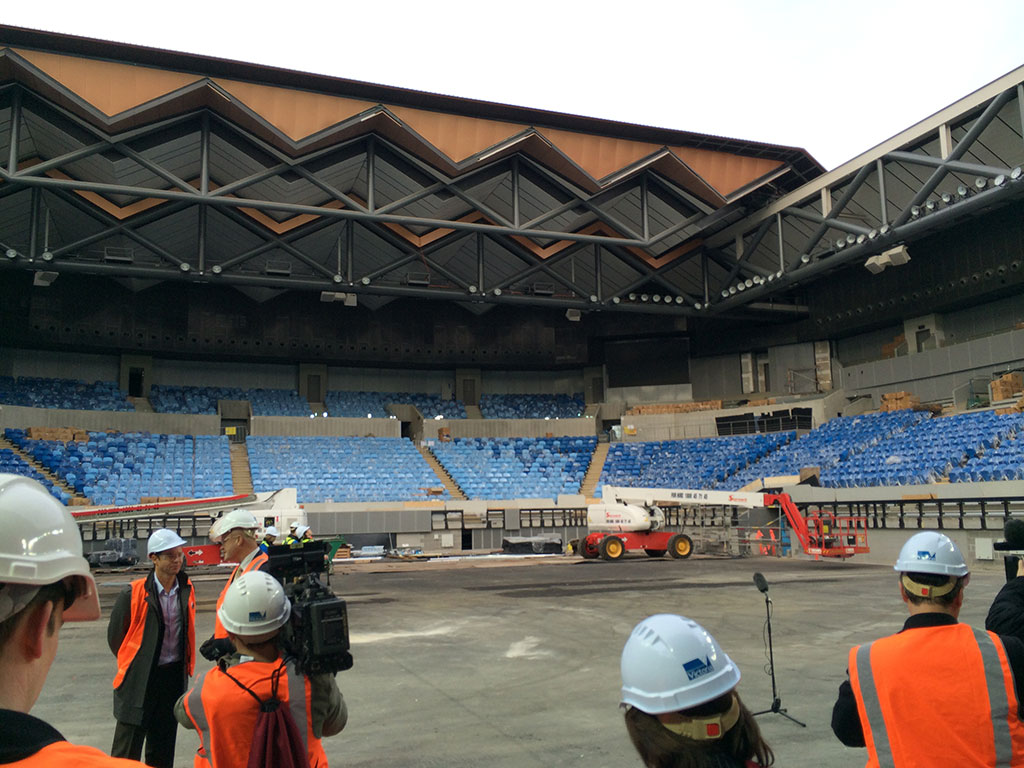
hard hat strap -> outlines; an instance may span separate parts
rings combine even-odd
[[[729,709],[722,713],[699,717],[688,717],[684,716],[682,721],[675,723],[661,723],[668,730],[676,734],[695,741],[714,740],[719,739],[738,722],[740,715],[740,704],[734,692]]]
[[[922,584],[911,579],[908,573],[901,573],[901,583],[903,587],[908,593],[919,597],[928,598],[933,598],[945,596],[954,591],[957,587],[959,580],[957,576],[950,576],[948,581],[944,584],[934,585]]]

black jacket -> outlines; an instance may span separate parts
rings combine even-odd
[[[866,745],[855,696],[849,678],[840,685],[837,701],[834,705],[831,724],[833,732],[844,745],[851,747],[862,747]],[[1009,665],[1013,674],[1016,693],[1019,705],[1018,716],[1024,718],[1024,643],[1012,636],[1003,636],[1001,632],[986,625],[987,630],[994,631],[1001,636]],[[946,625],[959,623],[953,616],[943,613],[923,613],[908,617],[902,630]]]
[[[142,725],[144,717],[150,674],[158,661],[164,634],[164,621],[157,590],[155,575],[152,571],[145,579],[147,608],[142,644],[119,686],[113,691],[113,715],[118,721],[132,725]],[[108,626],[108,644],[112,652],[116,656],[127,634],[131,621],[131,586],[127,586],[118,596],[113,607]],[[194,587],[183,570],[177,577],[179,587],[178,598],[182,624],[181,643],[181,660],[187,659],[186,640],[190,632],[194,640],[195,627],[190,625],[188,605]],[[182,692],[187,688],[187,671],[184,664],[180,688]]]

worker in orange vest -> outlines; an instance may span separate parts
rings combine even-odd
[[[220,545],[221,561],[229,563],[237,563],[218,598],[216,606],[219,612],[230,584],[243,574],[255,570],[267,570],[269,555],[260,549],[256,533],[260,523],[252,513],[243,509],[235,509],[218,518],[210,528],[209,537],[211,541]],[[204,657],[210,660],[215,660],[233,652],[233,646],[228,638],[228,634],[220,622],[218,612],[213,636],[203,643],[200,650]]]
[[[901,632],[850,650],[847,682],[843,682],[833,710],[832,729],[846,746],[867,746],[869,768],[915,766],[944,766],[973,767],[1024,766],[1024,726],[1020,702],[1024,700],[1024,644],[1019,639],[975,629],[957,622],[970,574],[960,550],[950,538],[936,531],[926,531],[913,535],[903,546],[896,563],[900,594],[910,613]]]
[[[25,768],[60,766],[88,768],[140,768],[142,763],[111,757],[93,747],[71,744],[52,726],[29,714],[40,695],[56,655],[60,629],[65,621],[93,621],[101,616],[96,585],[83,554],[81,537],[75,519],[40,483],[23,476],[0,473],[0,524],[5,534],[0,540],[0,763],[14,763]]]
[[[146,550],[154,568],[147,576],[135,580],[117,596],[108,625],[108,645],[117,658],[117,671],[113,682],[115,727],[111,755],[139,760],[145,743],[145,764],[162,768],[172,768],[177,730],[173,715],[174,703],[185,690],[195,665],[195,598],[193,586],[185,572],[184,539],[170,529],[158,529],[149,536]]]
[[[217,615],[244,660],[229,667],[224,660],[198,677],[194,685],[174,706],[178,723],[199,733],[200,745],[194,761],[195,768],[245,768],[255,756],[257,764],[270,766],[297,765],[326,768],[328,763],[320,738],[340,733],[347,721],[347,708],[332,674],[302,675],[291,657],[285,656],[279,643],[281,629],[289,619],[291,607],[281,584],[268,574],[258,571],[245,573],[231,584]],[[294,724],[294,741],[280,735],[270,744],[257,729],[261,712],[273,711]],[[281,706],[265,705],[275,699]],[[275,751],[287,752],[294,747],[287,757]]]

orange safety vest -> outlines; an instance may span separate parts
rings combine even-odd
[[[200,745],[194,760],[194,768],[246,768],[259,710],[253,697],[237,685],[218,665],[198,677],[195,685],[185,696],[184,705],[186,713],[199,735]],[[310,683],[291,662],[287,664],[286,685],[283,680],[277,692],[278,698],[288,709],[304,739],[310,768],[327,768],[327,759],[320,740],[313,733]],[[265,701],[272,695],[272,674],[281,666],[281,661],[267,662],[248,661],[229,667],[229,674]]]
[[[994,633],[976,630],[965,624],[915,628],[851,649],[849,659],[850,682],[855,695],[869,757],[866,768],[895,768],[946,765],[962,768],[996,768],[1024,766],[1024,725],[1018,717],[1018,704],[1013,676],[1001,639]]]
[[[148,608],[146,583],[149,576],[131,582],[131,616],[128,630],[119,648],[117,655],[117,672],[113,681],[113,688],[118,689],[142,645]],[[195,616],[195,590],[189,589],[187,624],[183,619],[182,630],[185,635],[186,664],[188,677],[193,675],[195,664],[195,647],[194,638]]]
[[[5,763],[5,768],[49,768],[59,765],[87,768],[138,768],[139,762],[132,760],[111,757],[98,749],[82,745],[72,744],[66,741],[59,741],[49,744],[27,758],[11,763]]]
[[[219,616],[219,610],[224,600],[228,588],[238,576],[251,571],[257,570],[269,560],[269,554],[260,551],[248,564],[243,570],[240,563],[234,569],[229,579],[222,590],[216,604],[214,638],[225,638],[229,635],[221,623]]]

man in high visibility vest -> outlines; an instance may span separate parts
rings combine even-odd
[[[230,585],[218,613],[219,619],[242,656],[239,663],[229,666],[221,662],[197,678],[193,687],[175,705],[175,715],[182,726],[198,731],[200,742],[194,764],[198,768],[246,768],[254,758],[261,766],[308,765],[312,768],[327,768],[327,761],[320,738],[340,733],[347,721],[347,708],[332,674],[325,673],[306,676],[300,673],[292,658],[284,656],[279,644],[280,631],[290,617],[291,606],[280,583],[264,572],[254,571],[242,575]],[[265,712],[281,710],[280,716],[294,721],[295,742],[276,732],[278,738],[270,743],[256,731],[261,709]],[[295,762],[288,762],[274,750],[287,751],[288,746],[294,746]],[[266,702],[277,699],[281,707],[266,707]]]
[[[71,744],[52,726],[29,714],[41,692],[57,652],[59,631],[64,621],[91,621],[99,618],[100,610],[95,582],[84,557],[79,529],[68,510],[55,500],[41,484],[24,476],[0,474],[0,526],[5,534],[0,540],[0,764],[14,763],[25,768],[59,766],[91,768],[140,768],[142,763],[111,757],[92,747]]]
[[[108,645],[117,658],[117,671],[113,682],[115,727],[111,755],[139,760],[145,744],[145,763],[160,768],[172,768],[177,730],[173,714],[174,703],[186,689],[195,665],[195,599],[193,585],[183,570],[185,541],[171,529],[158,529],[151,534],[147,543],[148,556],[154,567],[150,574],[134,581],[117,596],[108,625]]]
[[[960,550],[950,538],[936,531],[925,531],[910,537],[901,550],[894,569],[899,573],[899,589],[910,615],[900,632],[850,650],[847,680],[842,683],[833,711],[832,729],[846,746],[867,746],[869,768],[902,768],[906,766],[941,766],[975,767],[1024,766],[1024,724],[1021,719],[1024,684],[1024,646],[1019,639],[975,629],[957,622],[970,574]]]
[[[269,556],[259,548],[256,532],[260,524],[252,513],[243,509],[235,509],[218,518],[211,527],[209,533],[211,541],[220,545],[222,561],[229,563],[233,562],[237,563],[222,591],[216,604],[218,611],[232,582],[245,573],[256,570],[267,570]],[[228,633],[221,624],[218,612],[213,636],[203,643],[200,650],[204,657],[210,660],[215,660],[233,652],[233,647],[228,637]]]

